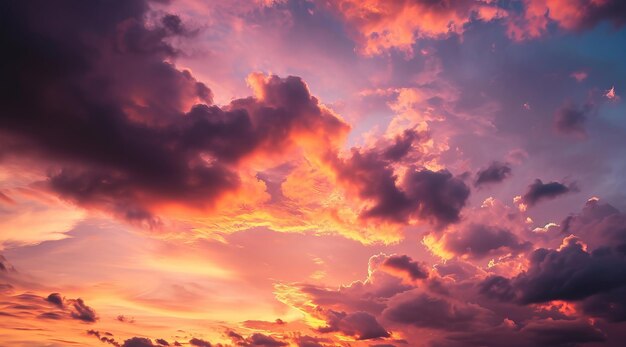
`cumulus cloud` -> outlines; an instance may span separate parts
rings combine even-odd
[[[475,18],[488,21],[506,14],[490,1],[475,1],[437,2],[420,0],[416,1],[403,0],[390,3],[385,1],[377,0],[360,1],[350,0],[329,1],[330,6],[342,16],[354,32],[356,40],[362,53],[367,54],[377,54],[392,48],[408,51],[412,51],[412,44],[419,38],[444,37],[449,34],[462,33],[465,25]],[[421,18],[421,20],[414,20],[414,18]]]
[[[501,182],[510,176],[512,172],[512,170],[509,164],[494,161],[487,167],[478,171],[476,174],[474,185],[478,187],[484,185],[484,184],[497,183]]]
[[[450,236],[450,247],[470,261],[452,259],[434,266],[428,277],[420,276],[419,281],[404,281],[408,276],[408,268],[422,266],[406,255],[378,255],[371,258],[367,278],[336,289],[322,286],[298,285],[277,290],[278,299],[299,309],[314,318],[323,320],[330,327],[332,322],[339,322],[351,313],[366,312],[388,331],[416,332],[414,338],[430,337],[419,342],[429,346],[462,346],[473,345],[514,346],[540,345],[565,346],[594,342],[615,343],[617,335],[611,335],[610,325],[626,321],[626,303],[623,299],[626,288],[626,246],[622,213],[613,207],[592,198],[580,213],[570,216],[562,229],[577,236],[552,230],[563,239],[561,246],[533,248],[530,242],[510,231],[482,225],[468,224],[467,236],[460,235]],[[471,261],[489,256],[512,254],[518,254],[512,261],[520,267],[509,273],[499,273],[495,268],[477,266]],[[444,234],[455,233],[460,231],[445,229]],[[383,343],[391,342],[392,333]],[[532,237],[531,231],[527,229],[527,237]],[[477,240],[486,241],[483,247]]]
[[[539,202],[545,200],[553,199],[564,194],[577,191],[577,188],[574,184],[566,185],[562,183],[554,181],[553,182],[543,183],[540,179],[536,179],[532,184],[528,186],[528,189],[525,194],[521,197],[521,201],[528,206],[534,206]]]
[[[16,4],[5,6],[3,25],[12,33],[6,49],[13,50],[5,76],[13,83],[3,87],[5,108],[0,122],[5,139],[25,154],[48,161],[50,168],[49,187],[64,197],[83,206],[100,208],[127,219],[154,225],[159,222],[155,213],[156,206],[173,203],[193,208],[209,207],[226,192],[236,191],[243,184],[237,168],[241,160],[256,153],[274,154],[307,137],[326,138],[325,143],[333,143],[347,131],[348,126],[316,101],[300,78],[252,75],[251,82],[257,97],[235,100],[223,108],[211,105],[210,90],[185,70],[180,70],[170,62],[176,55],[176,50],[165,41],[173,35],[180,35],[178,19],[168,14],[156,27],[148,27],[142,19],[148,6],[144,1],[134,0],[127,3],[112,6],[103,2],[90,7],[52,6],[45,1],[35,8]],[[70,30],[63,24],[77,21],[89,23],[79,30]],[[45,21],[36,20],[42,13],[56,13]],[[31,18],[17,23],[10,18]],[[64,47],[62,53],[49,47]]]
[[[607,203],[604,203],[597,199],[590,199],[586,203],[583,209],[578,213],[570,215],[561,222],[561,231],[563,235],[568,235],[573,234],[583,238],[586,244],[595,249],[604,245],[608,245],[612,244],[618,247],[624,247],[626,244],[626,234],[622,228],[626,223],[626,215],[615,207]]]
[[[412,259],[406,255],[393,255],[388,257],[383,261],[382,266],[393,271],[403,273],[405,274],[412,280],[424,279],[428,277],[429,272],[427,268],[422,264]]]
[[[181,36],[193,35],[177,16],[159,13],[158,21],[146,23],[147,3],[134,0],[124,5],[107,6],[102,3],[74,12],[61,5],[49,10],[58,14],[45,21],[2,22],[14,31],[9,48],[24,55],[12,55],[10,65],[30,64],[33,69],[12,69],[7,76],[21,88],[10,88],[0,126],[10,155],[35,160],[48,177],[43,187],[84,208],[100,210],[144,227],[157,228],[163,225],[163,218],[170,220],[200,213],[211,216],[221,209],[234,211],[216,218],[220,229],[252,227],[259,216],[247,216],[248,224],[236,227],[220,224],[240,212],[241,200],[253,206],[266,224],[276,224],[276,229],[290,230],[308,223],[311,229],[347,230],[342,224],[333,229],[327,225],[356,222],[366,229],[369,225],[394,224],[396,229],[407,223],[427,222],[439,227],[457,222],[469,196],[469,189],[463,181],[445,169],[434,171],[423,167],[420,158],[429,139],[426,132],[410,127],[368,148],[355,148],[347,157],[340,151],[350,126],[313,96],[302,78],[291,76],[283,78],[254,73],[247,78],[254,96],[233,100],[225,106],[212,105],[211,91],[190,72],[179,68],[175,63],[179,53],[169,42]],[[325,216],[315,224],[303,217],[319,220],[325,212],[311,213],[308,204],[317,203],[297,200],[302,197],[284,194],[283,184],[293,175],[300,180],[326,180],[329,184],[338,183],[338,189],[316,190],[327,199],[345,190],[350,192],[348,201],[332,208],[347,213],[341,218]],[[3,12],[12,17],[36,17],[51,5],[43,1],[37,10],[14,3]],[[79,20],[91,23],[80,31],[68,30],[63,24]],[[277,167],[285,167],[275,182],[266,173]],[[57,56],[50,46],[63,47],[68,56]],[[380,239],[387,239],[384,227],[379,229]],[[296,221],[289,223],[288,213],[298,216]],[[313,170],[318,177],[296,177],[310,174]]]
[[[445,248],[451,252],[458,256],[476,259],[482,259],[486,257],[492,257],[496,255],[515,254],[529,249],[533,246],[530,242],[521,240],[519,237],[509,230],[488,225],[483,225],[473,224],[456,233],[448,233],[445,237]]]
[[[372,148],[353,148],[348,158],[332,158],[331,163],[337,175],[339,182],[345,185],[367,204],[360,214],[360,218],[378,220],[396,223],[408,223],[410,219],[425,221],[437,226],[444,226],[458,221],[462,210],[470,193],[469,189],[462,179],[454,176],[447,170],[432,171],[428,169],[408,166],[406,171],[400,178],[395,167],[409,152],[410,144],[420,139],[428,140],[413,130],[409,130],[400,135],[390,144],[378,144]]]
[[[595,200],[589,202],[580,214],[572,217],[571,222],[575,224],[565,227],[569,232],[575,232],[580,236],[570,235],[565,237],[561,246],[557,249],[539,248],[529,256],[529,266],[527,270],[512,278],[497,276],[487,278],[480,285],[483,294],[494,299],[515,302],[522,304],[551,302],[557,300],[574,302],[581,311],[591,316],[604,318],[613,321],[626,321],[626,305],[622,295],[626,290],[625,271],[626,261],[625,240],[626,234],[621,223],[614,224],[624,216],[610,205],[600,204]],[[589,240],[589,244],[581,239]]]

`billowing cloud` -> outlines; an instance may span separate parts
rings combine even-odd
[[[410,168],[401,179],[397,176],[390,161],[385,160],[375,152],[367,151],[363,153],[357,149],[353,149],[351,158],[336,163],[339,179],[354,189],[361,198],[372,203],[361,213],[361,217],[384,220],[400,223],[406,223],[411,219],[425,220],[437,225],[445,225],[459,221],[459,213],[464,206],[470,192],[466,184],[446,170],[436,171],[425,169]]]
[[[155,211],[158,205],[175,204],[196,208],[211,206],[224,194],[241,188],[242,180],[236,170],[239,162],[255,153],[274,155],[286,150],[294,143],[307,141],[306,137],[327,138],[326,143],[334,143],[349,129],[346,124],[318,103],[300,78],[252,75],[250,80],[257,97],[237,100],[222,108],[210,105],[210,91],[187,71],[178,69],[168,61],[177,54],[164,40],[179,33],[171,28],[173,17],[164,17],[162,24],[149,29],[141,18],[147,6],[139,0],[127,4],[109,7],[103,12],[95,6],[87,11],[61,11],[54,21],[30,21],[28,28],[18,24],[12,27],[11,49],[25,56],[12,55],[11,65],[30,63],[37,71],[12,68],[10,79],[20,86],[22,96],[28,95],[27,99],[11,95],[7,102],[1,126],[9,148],[19,148],[27,154],[51,160],[50,189],[83,206],[101,208],[130,220],[157,223]],[[36,16],[23,6],[16,5],[2,12],[15,17]],[[79,19],[91,24],[80,32],[66,30],[62,23]],[[71,56],[55,56],[48,45],[63,46]],[[64,100],[56,104],[45,91],[55,89],[54,100]],[[34,37],[46,32],[43,42]],[[31,45],[24,50],[16,46]],[[101,84],[90,83],[100,78]]]

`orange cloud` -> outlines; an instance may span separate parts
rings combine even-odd
[[[454,1],[412,1],[408,0],[396,1],[372,0],[363,1],[349,0],[330,1],[332,7],[344,18],[354,33],[361,52],[367,55],[378,54],[391,48],[396,48],[410,53],[415,40],[422,37],[443,37],[449,34],[462,33],[465,25],[471,21],[472,14],[477,14],[478,18],[487,21],[504,16],[505,12],[497,7],[490,1],[476,1],[472,0]]]

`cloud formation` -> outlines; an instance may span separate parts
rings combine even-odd
[[[577,191],[577,187],[574,184],[566,185],[562,183],[554,181],[553,182],[543,183],[540,179],[536,179],[532,184],[528,186],[528,189],[525,194],[521,197],[521,201],[525,204],[532,207],[542,200],[546,200],[553,199],[564,194],[574,191]]]
[[[509,164],[500,162],[494,161],[487,167],[478,171],[476,174],[475,182],[474,185],[478,187],[486,184],[497,183],[501,182],[510,176],[512,172],[512,170]]]
[[[432,1],[428,0],[196,1],[131,0],[123,2],[65,0],[36,2],[0,4],[0,42],[6,51],[0,84],[0,249],[20,271],[0,255],[0,328],[6,345],[165,346],[433,347],[454,346],[620,346],[626,337],[626,246],[623,169],[624,147],[623,104],[618,94],[624,89],[624,5],[611,0]],[[571,213],[590,195],[582,211]],[[586,140],[569,141],[556,133]]]

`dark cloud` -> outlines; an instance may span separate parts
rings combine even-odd
[[[99,1],[88,6],[78,1],[68,0],[55,4],[43,1],[28,5],[16,2],[1,4],[2,47],[12,52],[0,69],[4,77],[0,87],[3,109],[0,124],[4,153],[40,158],[50,163],[49,187],[65,198],[84,206],[103,209],[129,220],[158,225],[153,205],[159,202],[175,202],[194,208],[210,207],[218,196],[241,186],[235,165],[254,152],[277,152],[291,144],[297,134],[313,132],[329,139],[346,131],[348,126],[318,104],[303,81],[296,77],[279,78],[274,76],[259,82],[257,87],[262,99],[252,98],[235,100],[224,108],[211,105],[211,91],[188,72],[179,70],[170,62],[178,53],[165,41],[173,35],[182,35],[184,30],[179,18],[170,14],[163,17],[160,24],[148,27],[144,21],[148,5],[142,0],[133,0],[122,3]]]
[[[339,171],[339,175],[357,187],[360,197],[372,201],[372,205],[361,213],[361,217],[391,221],[399,223],[405,223],[412,217],[428,221],[436,225],[441,226],[459,221],[459,215],[469,195],[469,189],[462,180],[454,177],[446,170],[435,172],[425,169],[419,170],[411,169],[400,183],[391,166],[374,153],[364,153],[354,150],[351,159],[342,165]]]
[[[481,293],[497,300],[515,301],[521,304],[542,303],[557,300],[571,301],[579,303],[583,311],[590,315],[608,318],[615,321],[626,321],[626,302],[622,295],[626,290],[626,255],[619,252],[619,248],[602,247],[590,252],[586,251],[586,246],[573,235],[565,239],[562,248],[555,250],[541,248],[532,253],[530,257],[530,265],[528,270],[513,278],[509,279],[499,276],[489,278],[481,284]]]
[[[124,315],[118,315],[115,319],[121,322],[123,322],[134,323],[135,321],[133,317],[128,317]]]
[[[11,302],[17,300],[18,303],[7,307],[36,314],[38,318],[59,320],[72,319],[79,320],[88,323],[93,323],[97,321],[98,317],[94,309],[85,304],[81,298],[75,299],[70,299],[64,298],[60,293],[52,293],[46,297],[33,294],[22,294],[7,298]],[[51,306],[58,310],[50,311]],[[25,302],[29,304],[26,305],[22,304]]]
[[[436,172],[424,169],[422,170],[409,172],[405,177],[403,187],[409,199],[414,210],[416,215],[424,219],[431,220],[434,224],[442,226],[459,221],[460,211],[465,205],[466,201],[469,196],[469,189],[465,183],[460,179],[452,176],[452,174],[446,170],[441,170]]]
[[[195,338],[191,338],[193,339],[189,340],[190,345],[200,347],[211,347],[211,343],[207,341],[201,339]]]
[[[529,266],[527,270],[512,278],[500,276],[490,276],[479,284],[479,292],[492,299],[507,302],[514,302],[521,305],[550,302],[556,300],[571,302],[580,312],[588,316],[602,318],[611,322],[626,322],[626,239],[625,216],[611,205],[601,203],[596,199],[590,199],[580,213],[568,217],[562,224],[563,235],[567,235],[558,249],[539,248],[529,255]]]
[[[98,318],[95,311],[90,307],[86,305],[82,299],[79,298],[74,300],[68,300],[71,308],[70,314],[72,318],[91,323],[95,322]]]
[[[418,262],[413,260],[411,257],[404,255],[393,255],[386,258],[383,262],[383,266],[391,268],[398,271],[405,272],[413,280],[423,279],[427,278],[429,273],[427,268]]]
[[[586,131],[585,126],[590,113],[593,107],[589,104],[579,107],[569,101],[563,105],[555,112],[554,123],[556,130],[564,134],[568,134],[582,136],[586,136]]]
[[[402,134],[396,136],[393,143],[383,150],[383,155],[385,159],[395,162],[402,160],[406,156],[411,152],[412,145],[420,140],[424,139],[425,135],[419,133],[414,129],[405,129]]]
[[[167,340],[162,339],[158,338],[160,339],[156,339],[155,341],[158,345],[165,346],[170,346],[169,342],[165,341]]]
[[[523,241],[516,235],[507,229],[487,225],[471,224],[457,232],[446,234],[445,241],[445,248],[450,251],[459,256],[475,259],[482,259],[489,256],[509,254],[516,254],[531,248],[532,244],[527,241]]]
[[[482,169],[477,172],[474,184],[477,188],[478,187],[485,184],[496,183],[502,182],[502,181],[510,176],[512,171],[511,167],[507,163],[503,163],[494,161],[486,168]]]
[[[138,337],[134,337],[124,341],[124,342],[121,347],[157,347],[157,346],[153,344],[151,340],[147,338]]]
[[[545,200],[552,199],[569,192],[576,191],[578,190],[574,184],[568,186],[564,184],[557,182],[550,182],[544,184],[540,179],[536,179],[535,182],[528,186],[528,190],[522,197],[522,201],[529,206],[534,206],[540,201]]]
[[[100,340],[101,342],[110,344],[116,347],[121,347],[121,345],[113,338],[113,334],[112,334],[108,332],[102,332],[94,330],[88,330],[86,334],[94,336]]]
[[[45,300],[61,308],[63,308],[64,304],[62,296],[58,293],[51,293]]]

